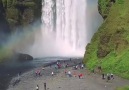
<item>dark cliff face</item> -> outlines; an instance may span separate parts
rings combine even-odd
[[[5,13],[5,7],[4,9],[3,4],[1,0],[0,3],[0,43],[4,42],[4,40],[5,42],[8,36],[11,32],[11,30],[10,30],[8,21],[6,20]]]
[[[33,31],[31,26],[33,26],[33,23],[39,21],[40,24],[41,20],[41,12],[42,4],[42,0],[0,0],[0,54],[2,53],[2,55],[1,55],[0,56],[0,62],[3,57],[4,56],[1,56],[5,53],[11,52],[12,53],[13,51],[9,51],[7,46],[7,52],[3,51],[3,47],[7,44],[4,44],[8,41],[8,37],[14,33],[18,31],[18,33],[24,33],[22,32],[26,33],[26,32],[28,33]],[[24,41],[26,42],[21,42],[22,44],[27,42],[26,46],[28,46],[33,43],[34,39],[34,38],[33,34],[30,34],[30,36],[26,36],[30,38],[25,40]],[[26,27],[27,27],[27,29],[23,29]],[[6,57],[9,57],[5,55],[3,55]],[[29,32],[26,31],[29,30]],[[29,41],[26,41],[27,40]]]
[[[36,5],[34,9],[34,19],[35,21],[39,20],[40,21],[41,20],[42,8],[42,1],[44,0],[33,0],[33,1]]]
[[[35,20],[36,22],[36,20],[41,18],[41,10],[42,0],[1,0],[1,6],[4,8],[0,8],[4,13],[4,15],[6,18],[7,22],[8,22],[11,29],[14,30],[19,26],[22,27],[26,27],[27,25],[31,25]]]

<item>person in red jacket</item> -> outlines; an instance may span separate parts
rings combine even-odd
[[[83,76],[83,74],[80,74],[78,76],[80,80]]]

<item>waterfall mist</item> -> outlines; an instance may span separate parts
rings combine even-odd
[[[42,5],[42,23],[40,32],[39,30],[35,32],[35,42],[34,44],[29,51],[29,54],[35,57],[46,57],[61,56],[65,56],[82,57],[84,54],[86,45],[90,42],[91,38],[101,24],[102,22],[102,18],[99,14],[97,4],[98,6],[98,0],[43,0]]]

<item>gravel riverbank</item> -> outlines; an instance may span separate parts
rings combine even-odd
[[[44,90],[44,84],[45,82],[47,86],[47,90],[115,90],[116,87],[120,87],[125,85],[129,85],[129,81],[127,80],[122,79],[116,76],[114,80],[107,82],[106,81],[101,79],[101,75],[97,74],[90,73],[87,69],[81,69],[75,70],[71,67],[60,69],[55,69],[55,65],[50,66],[47,67],[43,70],[41,70],[41,76],[36,76],[35,74],[35,70],[43,68],[41,67],[37,68],[25,73],[21,75],[21,81],[14,86],[10,83],[8,90],[36,90],[36,85],[40,86],[39,87],[39,90]],[[68,77],[65,73],[67,71],[71,71],[72,75],[73,75],[72,77]],[[83,78],[79,79],[78,76],[78,74],[83,74]],[[72,62],[69,62],[69,65],[74,65],[74,61],[70,61]],[[51,72],[53,71],[56,74],[53,76],[51,76]]]

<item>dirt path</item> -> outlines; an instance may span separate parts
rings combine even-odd
[[[50,74],[53,69],[50,70],[50,67],[48,70],[44,71],[43,76],[37,77],[34,75],[34,70],[31,71],[26,73],[21,76],[21,81],[15,86],[10,85],[8,90],[36,90],[36,85],[39,85],[39,90],[44,90],[44,82],[48,83],[47,84],[47,90],[115,90],[116,87],[120,87],[125,85],[129,85],[129,81],[127,80],[122,79],[118,77],[115,77],[115,79],[111,81],[107,82],[106,81],[101,79],[101,75],[90,73],[85,69],[81,70],[80,69],[78,70],[72,70],[72,68],[65,69],[68,71],[69,69],[72,73],[75,72],[76,74],[83,73],[84,75],[83,79],[79,79],[78,77],[70,77],[66,76],[64,72],[66,70],[62,69],[58,71],[60,71],[60,73],[58,73],[54,76],[50,76]],[[45,73],[48,72],[47,74]]]

